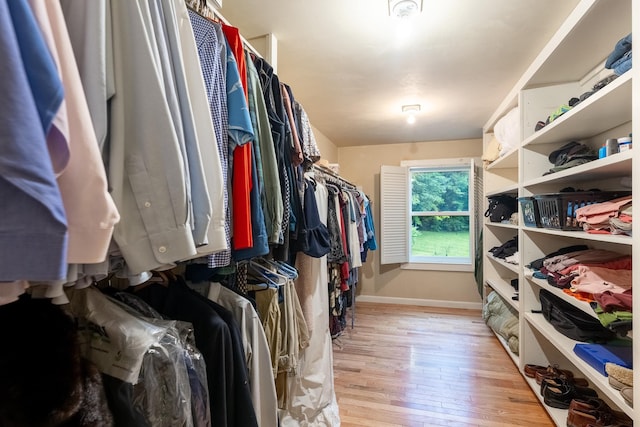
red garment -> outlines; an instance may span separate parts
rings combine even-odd
[[[224,24],[222,24],[222,30],[230,46],[236,61],[241,81],[247,102],[248,102],[247,70],[244,52],[244,46],[242,42],[238,28]]]
[[[611,232],[607,229],[587,229],[586,232],[590,234],[611,234]]]
[[[595,298],[605,312],[620,311],[632,311],[632,288],[622,293],[614,293],[607,291],[600,294],[595,295]]]
[[[627,214],[621,214],[623,213],[619,214],[618,219],[624,222],[628,223],[632,223],[632,216]]]
[[[621,269],[632,270],[632,256],[625,256],[621,254],[620,258],[610,260],[600,263],[592,261],[583,263],[578,263],[570,266],[564,269],[559,272],[563,276],[568,274],[577,269],[580,265],[591,266],[596,266],[611,269],[617,270]]]
[[[233,154],[232,189],[232,197],[233,215],[232,219],[233,233],[233,248],[239,250],[253,247],[250,195],[252,184],[252,166],[251,147],[249,143],[235,147]],[[238,28],[222,24],[222,29],[236,60],[242,86],[248,103],[247,71],[243,45]]]
[[[252,168],[251,145],[248,143],[237,147],[234,151],[232,178],[232,188],[233,194],[232,198],[233,214],[232,218],[233,222],[233,249],[237,250],[250,248],[253,247],[252,221],[251,216],[250,194],[252,187],[252,180],[251,178]]]

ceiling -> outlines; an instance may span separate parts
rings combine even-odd
[[[271,33],[277,41],[276,67],[279,78],[291,86],[294,96],[303,106],[313,125],[338,147],[409,142],[481,138],[482,127],[579,0],[423,0],[423,11],[419,16],[406,19],[389,17],[387,0],[223,0],[222,14],[248,40]],[[415,125],[409,125],[400,108],[407,104],[421,104]]]

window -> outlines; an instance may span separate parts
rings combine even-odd
[[[436,161],[419,161],[403,162],[402,167],[383,166],[381,170],[381,255],[382,263],[400,263],[406,268],[469,271],[473,270],[475,234],[475,204],[476,176],[473,159],[448,159]]]

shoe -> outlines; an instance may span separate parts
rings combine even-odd
[[[620,393],[625,401],[629,406],[633,407],[633,387],[625,386],[620,389]]]
[[[536,376],[536,382],[541,385],[544,380],[552,381],[553,380],[565,380],[570,382],[579,387],[588,387],[589,385],[588,381],[583,378],[578,378],[574,377],[570,371],[565,371],[569,373],[569,376],[564,373],[555,374],[551,373],[543,373],[545,374],[538,373]]]
[[[589,413],[604,412],[611,414],[614,420],[618,423],[622,423],[622,425],[630,421],[629,417],[623,412],[614,410],[602,399],[595,397],[585,397],[581,398],[574,398],[570,403],[569,408],[569,412]]]
[[[545,404],[551,407],[562,409],[568,409],[573,399],[578,399],[597,398],[598,396],[596,391],[587,387],[579,387],[569,380],[556,378],[558,379],[543,379],[541,386],[541,393]]]
[[[586,397],[582,398],[575,398],[571,401],[569,406],[569,410],[588,411],[607,411],[611,412],[611,409],[607,403],[603,400],[597,397]]]
[[[633,370],[610,362],[606,362],[605,365],[605,370],[608,375],[610,384],[614,389],[620,390],[624,386],[633,386]]]
[[[530,364],[526,364],[524,367],[524,372],[525,376],[536,379],[536,383],[540,385],[543,378],[548,378],[561,376],[561,377],[573,379],[573,375],[572,371],[560,369],[556,366],[549,365],[545,367],[540,365]]]
[[[633,427],[633,421],[625,415],[625,419],[619,419],[611,413],[604,411],[587,411],[571,410],[568,412],[567,423],[567,427],[616,427]]]
[[[621,390],[624,387],[626,387],[626,385],[620,381],[615,378],[611,376],[609,376],[608,379],[609,385],[613,388],[617,390]]]

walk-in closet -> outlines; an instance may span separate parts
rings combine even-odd
[[[634,285],[640,278],[632,260],[640,256],[633,232],[632,209],[640,167],[634,159],[633,134],[639,134],[640,71],[632,66],[633,30],[640,28],[640,6],[633,0],[331,0],[316,2],[269,0],[0,0],[0,427],[423,427],[446,426],[519,427],[630,427],[640,419],[634,368],[640,361],[633,337]]]

